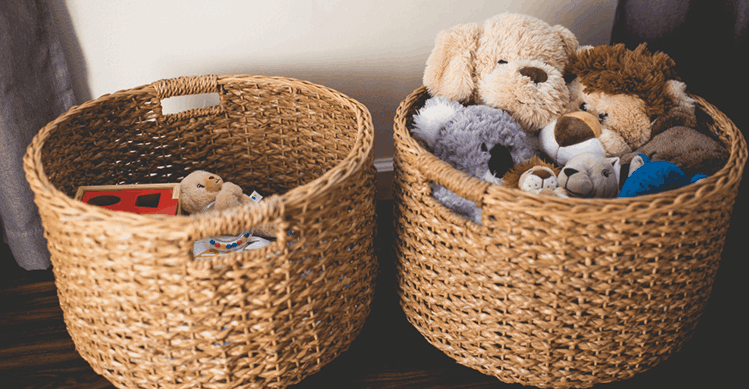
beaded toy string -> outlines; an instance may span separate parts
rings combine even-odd
[[[249,237],[250,237],[250,233],[246,231],[238,241],[229,243],[223,243],[219,242],[212,238],[209,242],[212,246],[222,250],[231,249],[239,246],[247,242]]]

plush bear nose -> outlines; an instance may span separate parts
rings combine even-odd
[[[528,77],[536,84],[544,82],[548,79],[547,73],[540,69],[535,67],[524,67],[519,70],[521,75]]]
[[[573,168],[564,168],[563,170],[564,174],[568,177],[570,177],[579,172],[579,171]]]
[[[506,172],[510,170],[514,164],[511,153],[507,147],[500,145],[495,145],[490,151],[490,158],[488,165],[490,171],[496,178],[502,178]]]
[[[220,191],[221,188],[223,183],[221,179],[218,177],[214,176],[210,176],[205,182],[205,186],[207,191],[210,192],[216,192]]]

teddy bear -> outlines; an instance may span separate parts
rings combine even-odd
[[[600,154],[596,153],[581,153],[570,160],[561,170],[558,176],[558,184],[560,188],[563,188],[570,197],[595,198],[611,198],[616,197],[619,193],[619,178],[620,166],[618,157],[607,158]]]
[[[574,157],[561,169],[554,164],[545,161],[537,156],[532,157],[527,163],[515,165],[503,178],[503,185],[512,188],[518,188],[524,191],[541,195],[562,198],[578,197],[591,198],[615,198],[619,191],[619,175],[620,169],[619,158],[606,158],[600,153],[580,153]]]
[[[603,133],[610,130],[603,128],[596,117],[586,111],[576,111],[562,115],[541,130],[539,136],[539,143],[543,153],[559,165],[564,166],[575,156],[582,153],[595,153],[606,157],[607,153],[600,138],[607,136]]]
[[[579,127],[567,127],[574,122],[550,122],[542,131],[541,149],[553,151],[562,146],[554,144],[555,140],[565,140],[568,148],[574,142],[581,143],[594,139],[593,143],[599,142],[607,157],[621,156],[641,147],[656,135],[673,126],[696,127],[695,102],[686,92],[686,85],[676,74],[674,61],[664,52],[650,53],[645,43],[632,50],[626,49],[623,44],[582,47],[570,56],[564,76],[568,83],[570,97],[567,112],[583,111],[591,114],[601,125],[600,131],[591,130],[581,132]]]
[[[201,170],[196,170],[187,175],[180,183],[180,201],[183,210],[189,214],[201,213],[213,210],[220,211],[248,204],[253,205],[263,197],[254,192],[252,196],[244,194],[242,188],[231,182],[224,181],[219,175]],[[276,237],[276,228],[271,223],[253,227],[252,233],[259,236],[271,238]]]
[[[528,134],[537,135],[542,127],[563,113],[569,103],[569,89],[563,77],[563,71],[571,55],[576,52],[579,45],[576,36],[564,26],[552,25],[532,16],[510,13],[500,13],[482,22],[457,25],[438,34],[435,45],[428,58],[423,78],[423,82],[431,96],[440,96],[465,104],[485,105],[507,111]]]
[[[526,133],[520,126],[506,111],[483,105],[466,106],[443,97],[433,97],[426,101],[424,106],[414,115],[414,127],[411,131],[413,136],[424,143],[433,151],[434,155],[462,172],[495,184],[502,184],[502,178],[514,165],[524,163],[539,153],[537,138]],[[462,198],[439,185],[433,184],[433,196],[443,204],[457,213],[477,223],[481,223],[481,210],[472,201]]]
[[[729,154],[725,147],[713,138],[691,127],[677,126],[668,129],[654,137],[644,145],[633,152],[622,156],[621,161],[623,166],[629,165],[634,157],[641,154],[646,156],[652,161],[666,161],[674,164],[685,174],[690,177],[699,174],[713,175],[727,163]]]

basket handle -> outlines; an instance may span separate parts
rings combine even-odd
[[[474,202],[478,208],[483,207],[483,198],[488,188],[491,184],[484,180],[471,176],[456,169],[447,163],[432,155],[427,153],[423,153],[417,156],[417,166],[427,182],[433,182],[444,187],[459,196]]]
[[[153,85],[157,93],[157,97],[161,100],[171,97],[207,93],[219,93],[218,80],[218,76],[214,75],[202,75],[200,76],[190,76],[167,79],[163,79],[154,83]]]
[[[175,113],[163,114],[161,104],[159,106],[158,111],[159,115],[169,119],[182,119],[223,113],[223,102],[217,75],[202,75],[198,76],[189,76],[167,79],[163,79],[152,84],[156,92],[156,96],[160,102],[166,99],[173,97],[213,93],[218,94],[221,104],[213,106],[189,109]]]
[[[276,239],[281,245],[286,245],[288,226],[283,221],[285,210],[283,197],[278,195],[271,195],[254,205],[247,205],[224,210],[219,212],[201,213],[192,216],[191,230],[187,238],[193,242],[213,236],[228,235],[235,235],[239,232],[250,230],[257,226],[268,223],[276,223]]]

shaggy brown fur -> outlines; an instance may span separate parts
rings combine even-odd
[[[651,54],[644,43],[633,50],[627,50],[623,43],[612,46],[597,46],[588,50],[582,50],[572,55],[565,69],[565,77],[569,82],[577,76],[581,84],[585,85],[584,93],[602,92],[611,95],[622,94],[635,95],[644,101],[647,115],[651,118],[662,114],[672,108],[674,102],[665,92],[664,84],[669,80],[679,80],[675,70],[675,62],[666,54],[662,52]]]
[[[537,156],[533,156],[528,162],[522,164],[514,165],[502,178],[502,185],[506,187],[516,189],[518,188],[520,176],[525,172],[535,166],[544,166],[552,169],[555,175],[559,175],[560,169],[555,164],[547,163]]]

